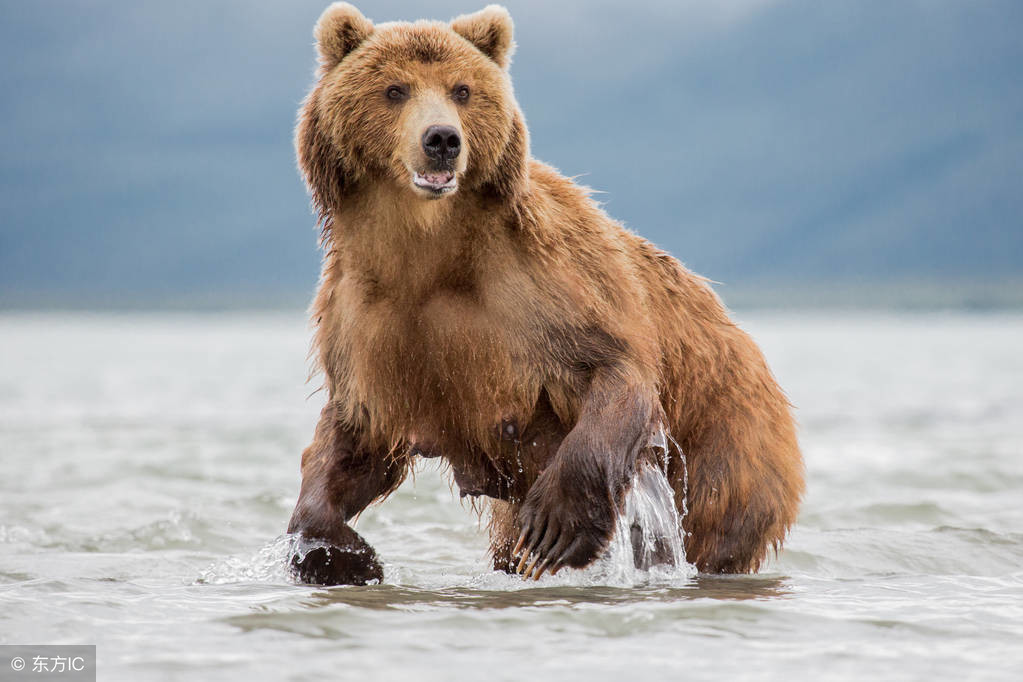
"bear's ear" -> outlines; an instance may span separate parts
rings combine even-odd
[[[513,23],[509,12],[501,5],[491,5],[473,14],[462,15],[452,20],[451,27],[455,32],[470,42],[502,68],[507,68],[515,48],[513,40]]]
[[[313,32],[324,69],[329,70],[338,64],[343,58],[371,35],[374,29],[372,22],[366,18],[352,5],[346,2],[335,2],[322,13]]]

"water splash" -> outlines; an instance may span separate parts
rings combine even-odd
[[[293,571],[291,567],[291,558],[296,555],[301,559],[311,550],[326,544],[309,541],[297,535],[284,534],[269,542],[253,554],[245,556],[231,556],[216,562],[201,573],[196,582],[200,584],[210,584],[219,585],[237,583],[295,583]]]
[[[676,508],[673,488],[660,467],[643,461],[639,466],[625,500],[625,507],[617,522],[616,532],[605,554],[594,567],[593,579],[618,585],[632,585],[648,582],[672,582],[687,580],[696,573],[696,569],[686,561],[683,539],[682,517]]]

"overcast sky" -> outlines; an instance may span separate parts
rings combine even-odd
[[[733,2],[509,2],[519,46],[511,72],[530,127],[534,155],[600,191],[608,212],[712,279],[737,285],[778,282],[1020,277],[1023,271],[1023,2],[737,0]],[[305,296],[315,286],[318,258],[314,220],[295,166],[291,138],[296,109],[313,76],[312,26],[327,2],[1,2],[0,7],[0,208],[0,303],[193,297],[256,300]],[[362,2],[361,10],[375,21],[450,17],[484,3]]]

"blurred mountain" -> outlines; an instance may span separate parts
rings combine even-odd
[[[1023,4],[1013,0],[928,2],[735,0],[731,2],[510,2],[519,48],[512,69],[518,97],[530,124],[534,154],[595,189],[611,214],[725,287],[721,291],[803,291],[921,287],[939,300],[950,285],[1023,297],[1023,42]],[[278,305],[304,302],[315,286],[319,258],[314,220],[294,162],[291,138],[296,108],[313,80],[312,26],[327,1],[278,3],[212,2],[17,2],[0,2],[0,305]],[[448,18],[486,3],[363,2],[360,9],[374,20]]]

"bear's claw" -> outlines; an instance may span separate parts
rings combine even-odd
[[[549,569],[552,576],[565,566],[576,568],[584,567],[595,560],[610,539],[614,515],[613,509],[609,504],[605,514],[594,508],[599,506],[590,502],[590,513],[580,518],[573,510],[577,505],[568,504],[549,508],[546,513],[528,502],[521,512],[523,531],[511,555],[519,559],[514,571],[526,578],[537,580]]]

